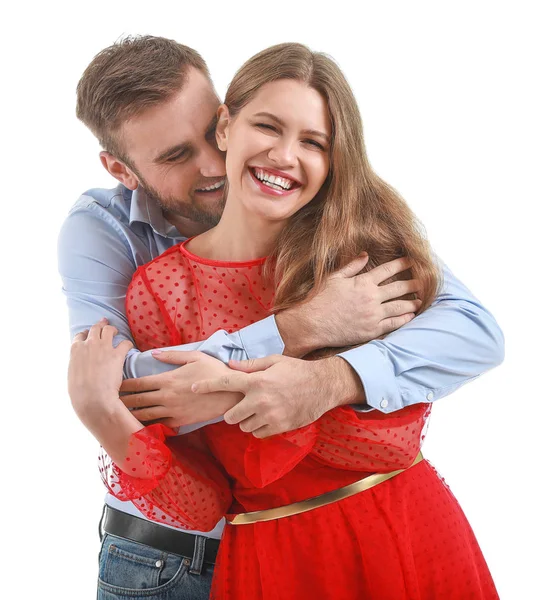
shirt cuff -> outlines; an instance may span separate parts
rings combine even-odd
[[[239,333],[242,345],[249,359],[262,358],[274,354],[282,354],[285,346],[278,329],[273,315],[239,330]]]
[[[364,411],[376,409],[384,413],[389,413],[403,408],[404,404],[397,384],[393,366],[383,353],[379,347],[370,343],[339,354],[342,358],[348,362],[361,379],[366,398],[367,406],[352,405],[352,408]]]

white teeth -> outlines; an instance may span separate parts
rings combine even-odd
[[[279,176],[275,176],[268,173],[260,169],[254,168],[254,174],[257,179],[263,182],[270,187],[274,189],[280,189],[289,190],[292,186],[294,182],[293,181]]]
[[[265,185],[272,188],[273,189],[280,190],[278,191],[283,191],[283,188],[273,183],[268,182],[264,182]]]
[[[219,189],[224,186],[225,181],[224,179],[208,187],[204,188],[200,188],[199,191],[213,191]]]

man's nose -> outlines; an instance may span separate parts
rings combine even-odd
[[[205,177],[222,177],[226,175],[225,164],[225,154],[219,150],[215,144],[213,145],[207,142],[203,146],[199,157],[200,171],[201,175]]]

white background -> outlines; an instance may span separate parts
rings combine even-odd
[[[65,215],[80,193],[92,187],[112,187],[113,182],[100,166],[96,140],[74,116],[75,85],[93,55],[123,34],[146,33],[174,38],[199,50],[207,61],[221,96],[236,69],[259,49],[284,41],[299,41],[332,55],[341,65],[353,87],[362,110],[369,156],[376,171],[400,191],[425,225],[435,250],[495,315],[506,335],[505,364],[436,404],[424,453],[447,479],[472,524],[503,600],[553,598],[552,570],[553,496],[547,489],[552,468],[552,298],[553,106],[553,23],[543,2],[365,2],[309,3],[293,2],[116,2],[28,3],[3,11],[1,36],[2,170],[2,378],[4,417],[2,519],[4,586],[11,580],[15,587],[5,598],[93,599],[99,545],[96,527],[104,500],[96,465],[96,443],[72,413],[65,385],[68,350],[67,316],[56,264],[56,236]]]

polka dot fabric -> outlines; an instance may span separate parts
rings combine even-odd
[[[137,347],[142,351],[170,345],[176,345],[205,339],[218,330],[224,330],[231,333],[268,316],[274,296],[273,288],[263,283],[261,271],[264,259],[238,263],[206,260],[194,256],[186,249],[186,242],[170,249],[150,263],[140,267],[134,275],[127,294],[126,305],[127,314]]]
[[[381,600],[498,598],[494,585],[470,527],[448,487],[425,460],[395,478],[345,500],[299,515],[258,524],[225,527],[212,588],[212,598],[235,600],[375,599]],[[422,403],[388,415],[373,411],[361,414],[348,407],[334,409],[307,427],[261,441],[222,421],[185,436],[174,436],[172,430],[151,425],[135,435],[126,466],[104,465],[104,478],[109,490],[122,499],[131,499],[149,518],[185,528],[207,530],[225,513],[252,511],[285,505],[334,490],[377,472],[388,472],[411,465],[420,448],[431,406]],[[245,263],[211,261],[193,256],[182,243],[138,270],[127,293],[128,320],[139,349],[144,350],[204,339],[221,328],[232,332],[269,315],[274,292],[261,278],[262,259]],[[131,456],[136,446],[147,455],[144,462]]]
[[[113,495],[122,500],[130,500],[150,519],[176,527],[209,531],[214,528],[232,501],[230,486],[226,475],[208,451],[201,432],[177,437],[172,429],[157,423],[141,430],[131,438],[126,464],[121,469],[102,451],[100,455],[100,472],[106,486]]]

